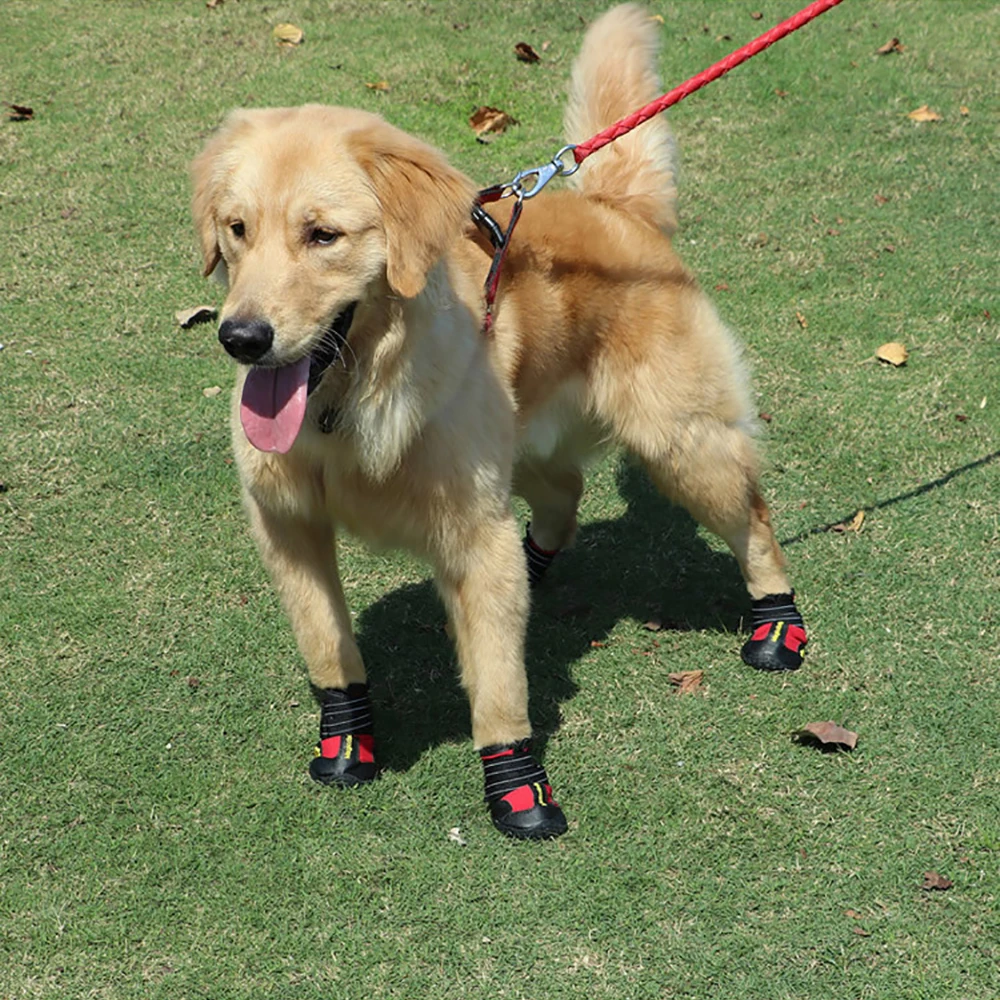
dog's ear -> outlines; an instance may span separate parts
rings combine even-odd
[[[458,238],[467,222],[476,196],[476,188],[470,180],[453,168],[438,151],[385,123],[380,123],[378,127],[361,130],[351,137],[354,155],[369,177],[382,209],[387,241],[387,277],[392,290],[406,298],[414,298],[424,287],[428,272],[442,256],[450,242]]]
[[[191,176],[193,185],[192,214],[200,242],[203,261],[203,273],[205,277],[210,276],[222,260],[217,231],[216,204],[218,198],[220,158],[227,144],[224,130],[212,137],[192,163]]]

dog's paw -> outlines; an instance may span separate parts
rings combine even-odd
[[[378,773],[374,758],[373,737],[369,734],[333,736],[323,740],[315,749],[315,755],[310,764],[310,774],[313,779],[324,784],[346,787],[354,787],[374,781]]]
[[[551,785],[534,783],[521,786],[501,798],[489,803],[491,819],[495,827],[506,835],[518,839],[538,840],[556,838],[567,831],[567,823],[564,813],[553,799]]]
[[[548,839],[562,835],[568,829],[565,815],[554,799],[551,786],[544,768],[532,757],[529,740],[525,739],[511,744],[488,746],[479,751],[484,768],[485,796],[494,826],[503,833],[517,839]]]
[[[526,559],[529,584],[533,588],[539,585],[557,554],[559,550],[546,550],[537,545],[531,535],[529,525],[525,532],[522,543]]]
[[[744,662],[755,669],[766,671],[788,671],[798,669],[802,662],[802,650],[808,642],[803,620],[795,604],[794,592],[772,595],[768,595],[752,602],[751,637],[742,648],[741,655]]]
[[[755,669],[766,671],[789,671],[798,669],[802,662],[802,649],[808,641],[804,628],[800,625],[790,624],[786,622],[778,622],[759,626],[742,648],[741,655],[744,662]]]

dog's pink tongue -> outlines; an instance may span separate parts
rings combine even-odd
[[[250,443],[258,450],[285,453],[291,448],[298,434],[305,415],[310,360],[308,356],[293,364],[278,368],[251,368],[246,378],[241,399],[240,413],[242,426]]]

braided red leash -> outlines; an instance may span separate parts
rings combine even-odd
[[[696,75],[653,102],[602,131],[587,141],[576,146],[572,153],[577,165],[593,153],[729,71],[836,5],[843,0],[815,0],[807,7],[704,71]]]

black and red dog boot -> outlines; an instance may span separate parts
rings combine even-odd
[[[355,683],[345,689],[313,689],[321,704],[320,740],[310,765],[310,775],[318,782],[346,787],[353,787],[370,782],[376,777],[377,771],[375,762],[372,713],[367,684]]]
[[[522,544],[526,555],[529,583],[531,587],[537,587],[560,550],[547,550],[540,547],[532,538],[529,524],[526,529]]]
[[[485,785],[485,797],[494,827],[512,838],[537,840],[558,837],[567,831],[565,815],[554,799],[551,786],[544,768],[536,762],[531,753],[528,739],[511,744],[490,746],[479,750],[484,769]]]
[[[744,645],[741,652],[743,661],[755,669],[767,671],[788,671],[797,669],[802,663],[802,650],[808,641],[802,618],[794,602],[794,593],[770,595],[752,602],[751,637]]]

